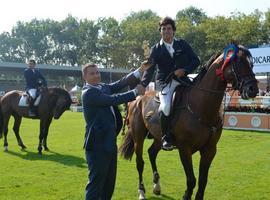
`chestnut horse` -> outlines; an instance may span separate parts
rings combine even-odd
[[[42,144],[44,149],[48,151],[47,142],[47,137],[52,118],[59,119],[65,110],[68,110],[71,104],[71,98],[69,94],[66,90],[59,88],[53,87],[51,88],[44,88],[41,92],[41,99],[39,104],[37,108],[37,116],[31,118],[35,119],[40,119],[40,129],[38,150],[39,154],[42,154]],[[30,118],[28,114],[28,107],[19,106],[20,99],[24,92],[22,91],[14,90],[7,93],[1,98],[0,103],[1,108],[0,113],[0,139],[4,131],[4,147],[6,152],[8,149],[8,141],[7,143],[8,125],[10,116],[13,116],[15,121],[14,122],[13,128],[18,144],[22,149],[26,148],[20,136],[19,131],[20,126],[22,117]]]
[[[207,64],[195,79],[192,85],[188,84],[186,88],[182,86],[176,90],[170,121],[171,132],[174,138],[174,143],[179,152],[180,157],[186,176],[186,189],[182,200],[190,200],[196,183],[196,179],[194,175],[192,160],[192,155],[199,150],[200,153],[199,176],[198,189],[195,199],[199,200],[203,199],[207,181],[209,168],[216,153],[217,145],[222,132],[223,122],[222,102],[227,84],[231,83],[234,88],[239,90],[243,99],[254,98],[258,92],[257,81],[252,70],[253,66],[250,52],[241,45],[231,44],[223,52],[212,57]],[[160,194],[159,176],[156,164],[156,157],[161,148],[161,130],[157,111],[159,103],[155,98],[155,94],[147,94],[138,98],[129,105],[128,118],[128,131],[120,148],[120,152],[125,159],[131,159],[135,150],[137,168],[139,176],[139,199],[145,199],[145,189],[142,176],[144,165],[143,157],[142,156],[144,139],[150,135],[154,140],[148,151],[149,156],[153,173],[154,191],[155,194]]]

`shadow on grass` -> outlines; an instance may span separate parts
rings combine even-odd
[[[146,199],[149,200],[175,200],[175,199],[169,196],[162,194],[158,196],[151,196],[148,198]]]
[[[31,152],[27,150],[22,150],[21,152],[7,151],[8,154],[19,157],[23,159],[33,161],[38,160],[51,161],[55,162],[68,166],[73,166],[81,168],[87,168],[85,159],[78,157],[70,155],[66,155],[60,154],[56,152],[49,151],[48,154],[44,155],[40,155],[36,152]]]

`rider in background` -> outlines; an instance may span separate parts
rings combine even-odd
[[[180,83],[176,79],[180,79],[185,80],[187,75],[193,71],[199,66],[200,62],[199,58],[194,52],[190,45],[186,41],[182,39],[178,39],[174,38],[176,29],[175,21],[169,17],[164,17],[159,23],[159,29],[161,36],[161,40],[151,48],[150,58],[152,65],[144,74],[141,82],[145,87],[149,84],[156,69],[157,68],[156,80],[157,88],[162,91],[159,92],[160,100],[159,113],[161,126],[162,136],[162,149],[167,150],[173,150],[171,131],[169,126],[170,118],[169,120],[170,111],[171,107],[172,95],[175,89]],[[168,79],[168,78],[173,72],[175,79]]]
[[[26,82],[26,91],[29,95],[30,96],[29,107],[29,116],[34,116],[36,115],[34,105],[35,99],[37,98],[38,94],[38,89],[40,86],[44,86],[47,87],[47,82],[44,77],[40,72],[40,71],[35,68],[36,66],[36,61],[32,59],[28,61],[28,66],[24,71],[24,75]]]

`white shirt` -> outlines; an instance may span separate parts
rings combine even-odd
[[[171,44],[166,42],[162,39],[161,39],[160,43],[162,46],[163,42],[165,46],[169,53],[171,57],[173,57],[174,51],[173,45],[174,41],[174,39]]]

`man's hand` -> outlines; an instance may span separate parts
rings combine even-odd
[[[176,69],[178,70],[174,71],[175,76],[179,78],[185,76],[185,72],[184,69]]]
[[[145,87],[143,85],[139,84],[138,84],[135,89],[138,96],[139,95],[144,95],[145,91]]]
[[[151,65],[151,62],[150,62],[147,60],[142,62],[140,67],[139,68],[139,72],[142,73],[148,69]]]

